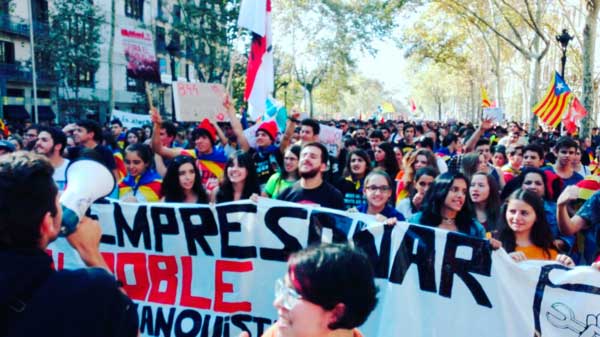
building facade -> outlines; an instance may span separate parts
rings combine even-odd
[[[181,11],[175,0],[93,0],[103,18],[100,25],[100,64],[95,74],[84,74],[80,76],[78,92],[64,80],[59,72],[52,72],[40,65],[36,66],[39,121],[69,122],[82,118],[89,118],[104,122],[110,119],[112,109],[137,113],[147,113],[148,105],[143,82],[127,76],[125,58],[119,32],[123,29],[145,29],[153,33],[161,76],[161,84],[151,86],[154,103],[165,116],[173,116],[171,85],[173,79],[195,81],[194,65],[188,60],[184,40],[173,29],[173,23],[181,19]],[[3,0],[4,8],[0,8],[0,99],[2,103],[0,116],[10,122],[20,122],[28,119],[35,121],[33,102],[33,74],[31,62],[30,25],[28,2],[32,4],[34,35],[34,46],[36,35],[48,33],[49,13],[53,11],[53,0]],[[74,101],[78,106],[76,110],[72,107]]]

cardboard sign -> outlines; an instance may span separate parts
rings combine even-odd
[[[177,121],[198,122],[206,118],[213,122],[215,121],[220,122],[229,120],[227,113],[223,104],[225,90],[223,85],[215,83],[190,83],[177,81],[172,84],[176,116]]]
[[[152,34],[149,30],[134,28],[122,28],[119,34],[127,63],[127,76],[146,81],[160,83],[159,66],[155,52]]]
[[[484,108],[483,111],[483,118],[486,119],[491,119],[492,121],[493,122],[500,123],[504,121],[504,112],[503,108]]]
[[[145,125],[150,125],[152,124],[150,116],[147,114],[141,115],[143,114],[136,114],[122,111],[114,109],[112,113],[112,119],[118,119],[122,122],[123,126],[129,129],[136,127],[141,127]]]

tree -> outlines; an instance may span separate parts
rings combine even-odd
[[[542,24],[543,14],[547,9],[548,3],[541,0],[535,0],[535,5],[529,0],[514,1],[502,0],[490,0],[490,6],[496,9],[507,27],[507,31],[499,29],[486,15],[473,8],[471,1],[455,0],[435,0],[438,2],[447,5],[458,13],[470,17],[475,24],[483,25],[517,51],[526,59],[531,62],[530,107],[534,106],[538,99],[538,88],[541,75],[541,62],[549,49],[550,43],[546,29]],[[531,114],[530,133],[535,131],[537,116]]]
[[[75,94],[75,98],[70,106],[75,108],[75,115],[79,116],[81,112],[79,96],[80,88],[84,86],[93,86],[94,76],[100,65],[100,46],[101,42],[100,27],[104,20],[99,8],[95,6],[90,2],[86,1],[55,0],[53,9],[50,13],[50,29],[48,34],[40,38],[38,43],[40,54],[36,53],[36,60],[39,56],[42,65],[46,65],[47,69],[51,69],[62,79],[61,83],[67,93],[71,87]]]
[[[600,4],[598,0],[586,0],[586,7],[587,13],[583,33],[583,104],[588,113],[584,118],[582,122],[581,137],[587,137],[590,133],[590,123],[594,110],[594,97],[595,95],[593,75],[595,52],[595,45],[597,26],[597,21]]]
[[[194,62],[200,80],[206,82],[217,82],[224,83],[228,75],[234,40],[239,36],[236,24],[239,12],[239,5],[235,6],[233,2],[228,0],[185,1],[179,0],[179,5],[182,11],[182,19],[174,24],[174,30],[171,35],[172,38],[184,37],[184,43],[175,42],[180,45],[185,45],[185,50],[181,50]]]
[[[375,54],[376,50],[372,46],[373,41],[390,37],[396,25],[395,18],[407,0],[387,1],[364,1],[283,0],[273,2],[274,31],[278,32],[275,40],[284,41],[277,46],[285,49],[289,54],[294,55],[296,67],[301,69],[310,68],[310,64],[316,60],[329,65],[327,72],[333,73],[332,77],[347,82],[356,65],[356,58],[360,52]],[[321,69],[313,71],[315,74],[322,73]],[[302,57],[296,52],[301,51]],[[348,84],[337,82],[345,86]]]

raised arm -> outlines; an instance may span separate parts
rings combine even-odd
[[[568,211],[568,204],[571,200],[575,200],[578,198],[579,188],[575,186],[568,186],[560,195],[557,201],[557,220],[558,226],[562,234],[567,235],[573,235],[578,232],[582,229],[586,227],[586,221],[581,216],[577,215],[570,217]]]
[[[162,118],[155,107],[150,112],[153,125],[152,142],[151,142],[154,152],[159,155],[168,159],[174,158],[180,154],[179,149],[170,148],[163,146],[160,140],[160,131],[162,123]]]
[[[232,128],[237,138],[237,141],[240,148],[245,151],[248,151],[250,148],[248,141],[243,132],[243,127],[241,123],[237,117],[235,113],[235,108],[228,95],[225,95],[223,104],[229,117]]]
[[[293,113],[288,118],[286,124],[286,128],[281,140],[280,145],[280,150],[283,155],[290,144],[290,141],[295,129],[297,120],[300,116],[300,112],[294,107],[291,112]]]
[[[465,144],[465,150],[466,152],[470,152],[474,151],[476,145],[479,140],[487,130],[489,130],[492,126],[492,120],[490,119],[483,119],[481,123],[474,133],[471,136]]]

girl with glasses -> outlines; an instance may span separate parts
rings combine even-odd
[[[393,200],[393,183],[389,175],[384,171],[380,169],[374,169],[365,179],[365,183],[363,192],[367,201],[357,207],[357,211],[362,213],[374,215],[378,221],[385,221],[386,224],[394,225],[398,221],[404,221],[405,219],[403,215],[399,212],[390,204],[390,200]]]
[[[345,244],[326,244],[302,250],[291,255],[288,261],[288,271],[284,278],[277,281],[275,287],[275,299],[273,304],[277,310],[278,316],[277,322],[264,333],[261,337],[363,337],[357,328],[365,322],[377,303],[377,289],[374,283],[374,274],[367,256],[360,250]],[[243,332],[239,337],[249,337],[248,332]]]

